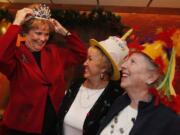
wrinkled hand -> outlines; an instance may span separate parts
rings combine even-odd
[[[66,36],[66,35],[68,32],[68,30],[61,25],[58,21],[54,19],[50,19],[50,21],[53,25],[56,33],[58,33],[64,36]]]
[[[17,11],[15,19],[13,23],[13,24],[17,25],[21,25],[23,23],[28,20],[29,17],[27,17],[33,15],[33,10],[29,8],[24,8],[22,9]]]

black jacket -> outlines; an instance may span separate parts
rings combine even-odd
[[[161,104],[157,105],[159,106],[154,106],[154,100],[152,100],[152,101],[148,103],[146,102],[140,102],[139,105],[138,110],[138,114],[133,126],[129,134],[130,135],[180,135],[180,117],[175,114],[175,113],[165,106]],[[111,108],[107,114],[103,119],[99,130],[97,134],[98,135],[101,133],[101,132],[108,124],[114,117],[116,115],[121,111],[128,105],[130,104],[130,100],[127,94],[126,94],[116,99]]]
[[[101,95],[91,109],[88,114],[85,120],[83,127],[83,135],[94,135],[96,134],[99,127],[99,122],[101,118],[105,115],[115,99],[123,93],[123,91],[119,89],[119,82],[110,81],[109,83]],[[59,117],[58,124],[58,131],[59,135],[63,135],[63,124],[64,118],[66,114],[70,108],[76,96],[83,81],[77,81],[79,82],[75,82],[71,85],[64,98],[58,114],[58,119]]]

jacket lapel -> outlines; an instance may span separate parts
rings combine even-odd
[[[134,123],[134,125],[131,130],[129,134],[130,135],[140,134],[136,132],[140,132],[138,131],[143,132],[140,130],[142,130],[144,125],[146,125],[145,122],[147,122],[147,119],[151,119],[151,114],[150,116],[151,112],[155,111],[154,110],[154,96],[150,102],[144,102],[140,101],[139,103],[138,110],[138,114],[136,119]]]
[[[101,124],[100,128],[98,132],[98,134],[103,130],[114,117],[114,116],[118,115],[118,113],[128,105],[130,104],[130,100],[128,96],[127,95],[123,95],[123,96],[118,97],[114,103],[113,104],[106,116],[105,116],[101,122]]]
[[[44,81],[47,82],[48,82],[47,78],[45,76],[38,65],[37,64],[35,60],[35,59],[32,54],[27,48],[25,45],[21,45],[20,48],[20,53],[21,51],[20,56],[21,61],[24,63],[24,64],[29,66],[31,70],[33,70],[37,75],[39,79]]]

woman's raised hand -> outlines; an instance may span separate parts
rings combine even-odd
[[[65,36],[69,33],[67,29],[62,26],[58,21],[54,19],[50,19],[50,21],[53,25],[56,33],[58,33],[64,36]]]
[[[15,25],[20,25],[25,22],[25,21],[29,19],[29,17],[33,15],[33,10],[29,8],[25,8],[18,10],[16,14],[15,19],[13,23]]]

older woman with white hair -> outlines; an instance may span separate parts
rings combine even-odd
[[[168,99],[172,100],[172,97],[176,95],[172,87],[165,92],[164,86],[166,86],[168,79],[172,78],[173,73],[171,73],[173,66],[173,62],[174,52],[172,52],[171,59],[169,61],[163,46],[164,42],[156,41],[151,44],[146,44],[131,54],[127,59],[122,65],[122,76],[120,85],[127,92],[123,96],[119,97],[114,103],[106,116],[102,121],[101,126],[97,134],[98,135],[180,135],[180,117],[174,112],[169,108],[164,105],[163,102],[158,103],[158,98],[165,97],[168,95]],[[172,84],[168,82],[168,86]]]

